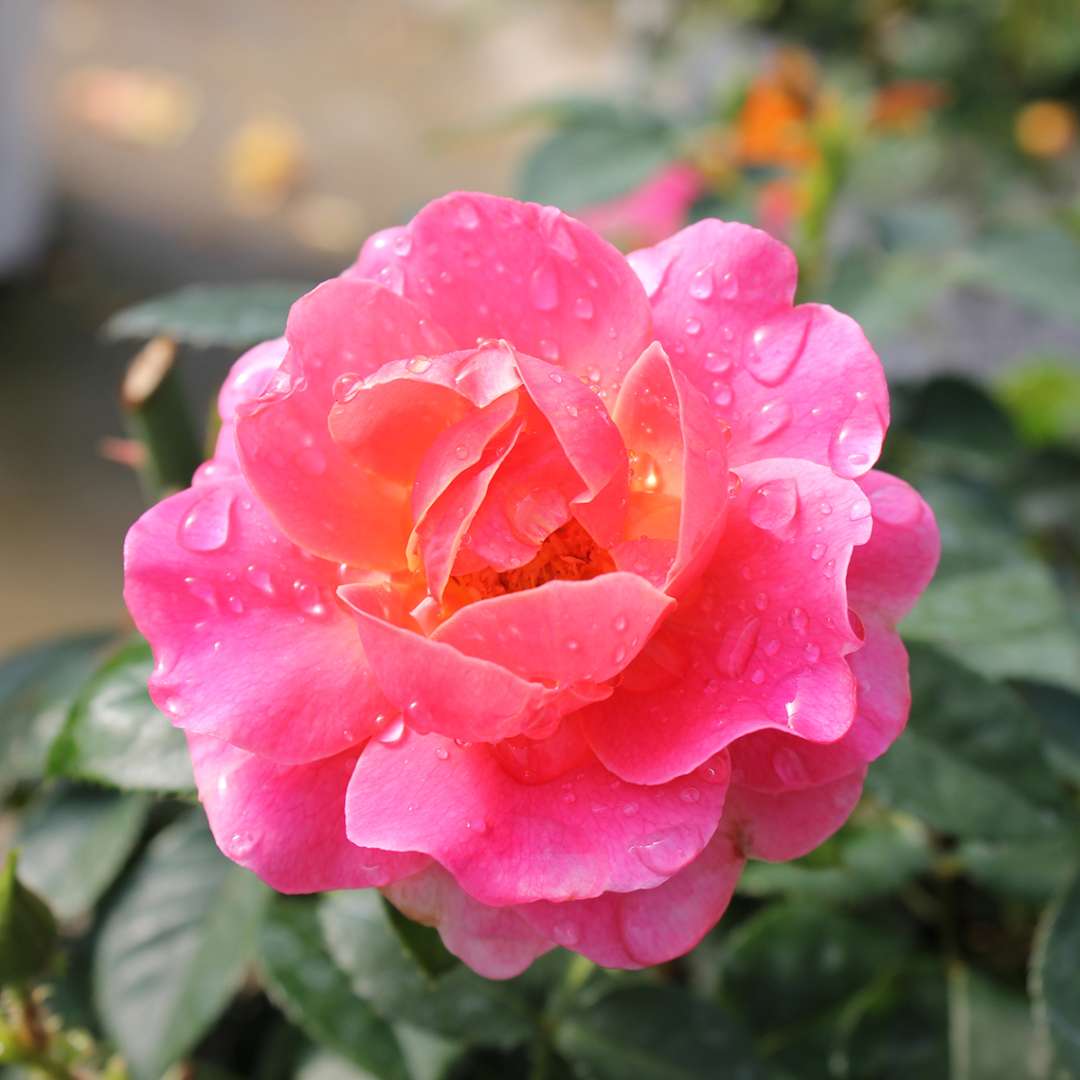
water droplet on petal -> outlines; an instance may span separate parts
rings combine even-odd
[[[739,289],[738,281],[735,275],[731,272],[725,272],[720,279],[720,296],[726,300],[732,300],[738,295]]]
[[[732,627],[726,632],[719,652],[716,658],[717,667],[720,672],[732,678],[738,678],[743,673],[756,646],[761,624],[761,619],[754,617]]]
[[[559,285],[557,276],[554,268],[548,261],[540,263],[534,270],[530,278],[528,289],[530,301],[535,308],[540,311],[550,311],[556,308],[559,302]]]
[[[186,549],[193,552],[206,552],[218,550],[224,547],[229,538],[231,509],[234,501],[234,494],[226,488],[217,488],[210,491],[195,503],[182,520],[178,530],[178,541]]]
[[[808,617],[805,611],[799,607],[795,607],[790,611],[789,620],[793,629],[800,634],[806,631],[808,623]]]
[[[702,329],[702,324],[699,319],[691,317],[685,321],[684,328],[687,335],[696,336],[700,334]]]
[[[636,814],[639,808],[637,802],[628,802],[622,806],[622,811],[625,816],[632,816]]]
[[[870,501],[865,498],[858,498],[852,505],[850,512],[850,520],[855,521],[861,520],[871,515],[872,509]]]
[[[475,819],[466,821],[465,828],[479,835],[484,835],[487,831],[487,822],[482,819]]]
[[[768,481],[757,488],[750,497],[748,512],[751,523],[766,531],[776,531],[782,529],[791,523],[798,509],[798,497],[797,486],[792,478],[780,478]]]
[[[789,425],[792,417],[792,411],[789,405],[784,400],[775,400],[762,406],[758,413],[753,416],[750,422],[750,440],[756,444],[766,441],[779,433]]]
[[[541,339],[539,342],[539,348],[542,358],[550,362],[554,362],[558,360],[560,355],[560,350],[557,343],[548,339]]]
[[[256,845],[257,839],[253,833],[244,831],[233,833],[229,839],[227,855],[234,860],[239,860],[250,854]]]
[[[683,789],[680,793],[680,799],[684,802],[691,804],[696,803],[700,800],[700,791],[696,788],[691,786]]]
[[[348,400],[351,393],[363,380],[356,372],[347,372],[338,376],[335,380],[332,387],[332,395],[335,403],[343,403]]]
[[[709,265],[700,269],[693,275],[689,288],[690,296],[700,300],[706,300],[712,296],[714,286],[711,263]]]
[[[815,543],[812,548],[810,554],[810,558],[814,561],[819,561],[823,555],[826,549],[825,545],[821,543]]]
[[[666,878],[677,872],[691,860],[696,852],[696,846],[693,842],[692,830],[676,827],[661,831],[631,846],[630,850],[647,869]]]
[[[807,660],[812,664],[816,663],[820,659],[821,651],[819,646],[813,642],[808,642],[805,647],[804,652]]]
[[[628,621],[625,615],[620,615],[615,618],[613,625],[615,630],[620,633],[625,632],[628,625]]]
[[[566,921],[561,921],[554,924],[552,928],[552,937],[556,943],[564,947],[571,948],[577,944],[580,939],[580,933],[577,927],[572,922]]]
[[[436,758],[442,761],[448,760],[449,756],[449,752],[444,746],[438,746],[434,751]]]
[[[748,370],[763,385],[774,386],[782,382],[804,351],[810,323],[810,314],[799,309],[794,310],[755,330],[751,336],[748,358]]]
[[[575,301],[574,308],[574,313],[576,317],[584,321],[592,320],[594,313],[594,306],[591,300],[586,297],[580,297]]]
[[[405,258],[410,254],[412,247],[412,239],[410,233],[403,231],[394,238],[392,245],[392,250],[398,257]]]
[[[846,478],[854,478],[864,473],[879,456],[884,435],[884,428],[873,402],[866,398],[856,402],[855,407],[834,436],[829,449],[829,461],[835,473]]]
[[[724,354],[711,351],[706,354],[704,365],[707,371],[714,373],[722,373],[730,369],[732,362],[731,358]]]
[[[732,389],[728,384],[718,381],[714,381],[712,385],[712,403],[722,408],[729,406],[732,402],[733,398],[733,393]]]
[[[401,741],[405,732],[405,725],[403,716],[400,715],[387,722],[377,736],[378,741],[385,744],[392,745]]]
[[[415,356],[406,362],[406,367],[408,371],[414,374],[424,374],[432,367],[432,361],[427,356]]]

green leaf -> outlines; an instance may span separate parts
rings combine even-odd
[[[138,839],[147,818],[150,803],[143,797],[96,790],[59,789],[32,805],[20,825],[15,842],[21,850],[20,875],[27,884],[45,897],[60,919],[70,919],[89,911],[119,873]]]
[[[405,1022],[456,1039],[466,1032],[471,1043],[507,1047],[529,1040],[535,1033],[533,1014],[522,985],[525,977],[498,983],[485,980],[462,965],[435,979],[423,971],[405,949],[390,923],[380,896],[369,889],[328,894],[320,901],[320,918],[329,952],[349,977],[353,990],[389,1022]]]
[[[49,745],[63,725],[71,697],[95,668],[101,648],[109,637],[104,632],[69,636],[34,646],[8,657],[0,666],[0,789],[18,781],[36,779],[44,771]]]
[[[268,993],[286,1015],[315,1041],[382,1080],[410,1080],[402,1050],[390,1026],[352,992],[347,976],[335,964],[324,945],[314,901],[274,899],[259,935],[259,952]]]
[[[613,113],[606,116],[582,117],[580,121],[558,131],[538,146],[526,159],[518,185],[520,196],[524,199],[555,205],[569,211],[604,202],[625,194],[644,182],[675,157],[676,151],[672,137],[663,123],[646,114]]]
[[[935,579],[901,627],[905,638],[937,644],[972,667],[992,677],[1018,677],[1054,683],[1080,690],[1080,637],[1072,627],[1060,593],[1047,567],[1031,558],[997,567]]]
[[[888,806],[910,813],[938,829],[966,838],[1011,839],[1047,836],[1062,829],[1062,794],[1042,753],[1035,721],[1018,697],[1006,687],[986,680],[929,646],[911,646],[912,707],[907,730],[885,756],[873,764],[868,775],[868,790]]]
[[[201,811],[193,810],[157,835],[106,916],[94,954],[95,997],[106,1028],[126,1058],[137,1080],[157,1080],[165,1069],[189,1051],[215,1021],[242,982],[254,955],[257,928],[270,891],[252,874],[228,862],[214,846]]]
[[[1065,1076],[1080,1075],[1080,980],[1076,977],[1080,966],[1080,876],[1076,876],[1057,904],[1048,910],[1041,925],[1032,959],[1030,986],[1038,1026],[1048,1037]]]
[[[1030,1075],[1035,1053],[1034,1029],[1027,998],[1000,985],[957,960],[950,965],[948,975],[948,1003],[950,1066],[950,1080],[1014,1080]]]
[[[711,1002],[674,988],[638,986],[613,989],[595,1002],[573,1008],[555,1030],[556,1047],[587,1078],[598,1080],[683,1080],[696,1080],[708,1076],[723,1076],[729,1080],[749,1080],[766,1075],[754,1056],[748,1035],[730,1015]]]
[[[164,336],[196,346],[244,346],[282,335],[289,310],[294,301],[312,288],[310,283],[287,281],[267,281],[254,283],[193,285],[167,295],[149,300],[112,315],[105,327],[105,332],[112,338],[145,338]]]
[[[189,791],[195,787],[185,738],[153,704],[146,688],[153,664],[149,645],[137,636],[126,643],[103,664],[76,699],[66,723],[50,752],[49,767],[51,774],[89,780],[132,790]]]
[[[1080,786],[1080,695],[1060,687],[1024,680],[1016,680],[1011,685],[1027,704],[1040,723],[1047,755],[1060,774]]]
[[[54,957],[57,941],[57,927],[52,914],[45,902],[22,884],[16,874],[17,854],[13,851],[8,854],[0,876],[0,986],[19,983],[40,975],[45,972]]]
[[[454,969],[460,962],[446,949],[436,929],[416,923],[400,912],[390,902],[384,901],[387,915],[390,924],[406,951],[427,975],[436,977]]]
[[[1057,832],[1044,837],[1029,837],[996,841],[968,840],[961,842],[956,850],[956,856],[967,875],[990,892],[1027,901],[1044,902],[1061,890],[1080,862],[1080,836],[1067,832]]]

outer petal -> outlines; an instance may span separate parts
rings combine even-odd
[[[473,347],[478,339],[505,338],[521,351],[554,362],[591,381],[607,394],[614,394],[623,375],[651,338],[650,314],[642,289],[621,255],[586,226],[555,209],[483,194],[455,193],[427,204],[408,226],[371,237],[348,275],[382,281],[424,308],[452,334],[459,348]]]
[[[593,899],[556,904],[542,901],[515,909],[527,923],[560,944],[571,948],[605,967],[635,969],[663,963],[689,952],[716,923],[727,907],[746,859],[725,832],[717,832],[702,853],[691,863],[658,887],[627,893],[608,893]]]
[[[283,537],[255,501],[243,478],[224,463],[212,467],[214,479],[172,496],[148,510],[130,529],[125,542],[125,601],[139,629],[151,642],[157,663],[149,684],[152,698],[178,725],[190,732],[209,734],[279,762],[299,763],[335,754],[361,741],[372,729],[375,716],[387,707],[368,670],[353,619],[333,599],[339,581],[337,566],[305,556]]]
[[[657,886],[695,858],[712,836],[721,813],[729,766],[723,755],[712,766],[714,783],[691,784],[686,781],[651,787],[625,785],[595,762],[546,783],[524,784],[510,776],[487,745],[459,746],[444,737],[406,734],[395,745],[371,742],[362,754],[348,792],[346,808],[348,836],[356,844],[389,850],[422,851],[439,861],[471,896],[483,903],[497,906],[543,899],[563,901]],[[697,798],[684,796],[694,786]]]
[[[399,881],[384,890],[386,897],[408,917],[423,924],[437,927],[447,949],[484,977],[495,979],[509,978],[521,973],[535,958],[551,949],[555,944],[534,931],[513,907],[493,907],[478,903],[458,886],[451,875],[437,865],[432,865],[415,875]]]
[[[228,857],[251,870],[279,892],[300,893],[384,885],[417,872],[428,862],[425,856],[358,848],[346,839],[344,809],[347,784],[355,767],[358,751],[350,751],[301,766],[281,766],[209,736],[187,734],[200,797],[217,844]]]
[[[240,407],[235,431],[240,458],[248,481],[284,533],[307,550],[338,562],[391,567],[402,564],[409,523],[407,498],[399,486],[366,469],[331,437],[328,424],[337,379],[355,380],[393,359],[450,350],[450,339],[427,320],[418,308],[374,283],[334,279],[298,300],[291,310],[285,334],[291,350],[260,399]]]
[[[865,620],[865,645],[847,658],[858,685],[855,718],[847,732],[835,743],[814,743],[780,731],[761,731],[744,737],[731,746],[734,780],[741,786],[764,792],[779,792],[819,786],[855,772],[885,752],[903,730],[910,706],[907,653],[896,631],[876,619]]]
[[[568,687],[583,681],[599,683],[612,679],[631,661],[675,602],[637,575],[614,571],[586,581],[552,581],[540,587],[476,602],[459,610],[433,633],[433,639],[453,645],[464,654],[498,663],[525,678]]]
[[[821,786],[795,791],[768,794],[732,786],[722,828],[733,838],[736,848],[749,856],[769,861],[783,861],[800,857],[813,850],[836,831],[849,817],[859,800],[866,771],[864,767],[856,772]]]
[[[554,692],[537,683],[524,680],[494,661],[471,657],[448,645],[386,621],[379,609],[381,596],[367,585],[346,585],[338,594],[354,610],[360,637],[378,685],[412,729],[425,733],[436,730],[454,739],[493,741],[513,737],[544,721],[542,710],[553,700]]]
[[[865,617],[876,612],[895,623],[910,610],[933,576],[940,556],[941,544],[939,531],[932,511],[916,491],[903,481],[886,473],[875,471],[860,479],[860,486],[869,498],[873,520],[873,534],[870,542],[853,556],[848,578],[849,588],[853,606]]]
[[[654,344],[644,352],[628,374],[615,406],[614,419],[635,458],[635,511],[643,520],[642,536],[659,540],[647,526],[651,518],[648,505],[674,496],[679,500],[678,534],[672,561],[665,578],[665,590],[677,594],[686,582],[693,581],[712,555],[723,531],[727,506],[726,490],[727,458],[725,447],[726,427],[709,408],[705,399],[672,364],[660,345]],[[631,527],[631,540],[641,539]]]
[[[239,407],[261,395],[284,359],[288,349],[288,341],[283,337],[261,343],[248,350],[234,363],[219,392],[218,407],[221,423],[214,454],[215,458],[235,463],[238,459],[235,441],[235,424]]]
[[[855,687],[846,656],[862,643],[849,624],[845,576],[853,546],[866,542],[870,531],[869,506],[857,485],[811,463],[782,459],[743,466],[729,510],[727,530],[697,593],[684,601],[627,673],[623,685],[613,697],[586,710],[582,724],[590,744],[607,767],[630,782],[657,783],[684,774],[736,739],[763,728],[777,728],[816,742],[833,742],[845,733],[854,717]],[[663,677],[637,678],[652,663]]]
[[[739,224],[705,220],[683,230],[665,242],[628,256],[650,294],[656,335],[676,363],[710,399],[733,430],[729,458],[736,465],[764,457],[796,456],[830,466],[841,476],[856,477],[867,471],[878,457],[888,420],[888,394],[880,362],[855,322],[825,305],[809,304],[791,308],[797,268],[791,251],[764,232]]]

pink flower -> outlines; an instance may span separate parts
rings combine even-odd
[[[355,265],[294,304],[284,337],[240,358],[221,393],[222,430],[216,453],[186,490],[150,509],[126,539],[126,601],[157,657],[150,694],[189,738],[200,794],[222,851],[285,893],[376,886],[407,914],[438,927],[448,947],[483,975],[509,977],[557,943],[615,968],[657,964],[689,950],[723,913],[746,857],[785,860],[807,852],[838,828],[858,801],[866,766],[900,734],[909,706],[906,654],[894,627],[932,576],[939,540],[930,510],[904,482],[872,470],[887,426],[888,398],[880,363],[855,322],[823,304],[792,305],[797,267],[790,251],[763,231],[707,220],[628,258],[557,209],[459,193],[429,204],[409,225],[372,236]]]
[[[628,194],[581,210],[578,215],[585,224],[624,247],[631,247],[656,244],[670,236],[685,224],[692,206],[705,188],[703,177],[694,167],[684,162],[675,162],[666,166]]]

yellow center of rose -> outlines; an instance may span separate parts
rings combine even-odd
[[[545,539],[535,557],[525,565],[504,572],[488,568],[470,573],[451,577],[447,585],[444,606],[455,609],[481,599],[519,592],[556,580],[578,581],[590,579],[616,569],[612,556],[597,544],[576,520],[572,519]]]

